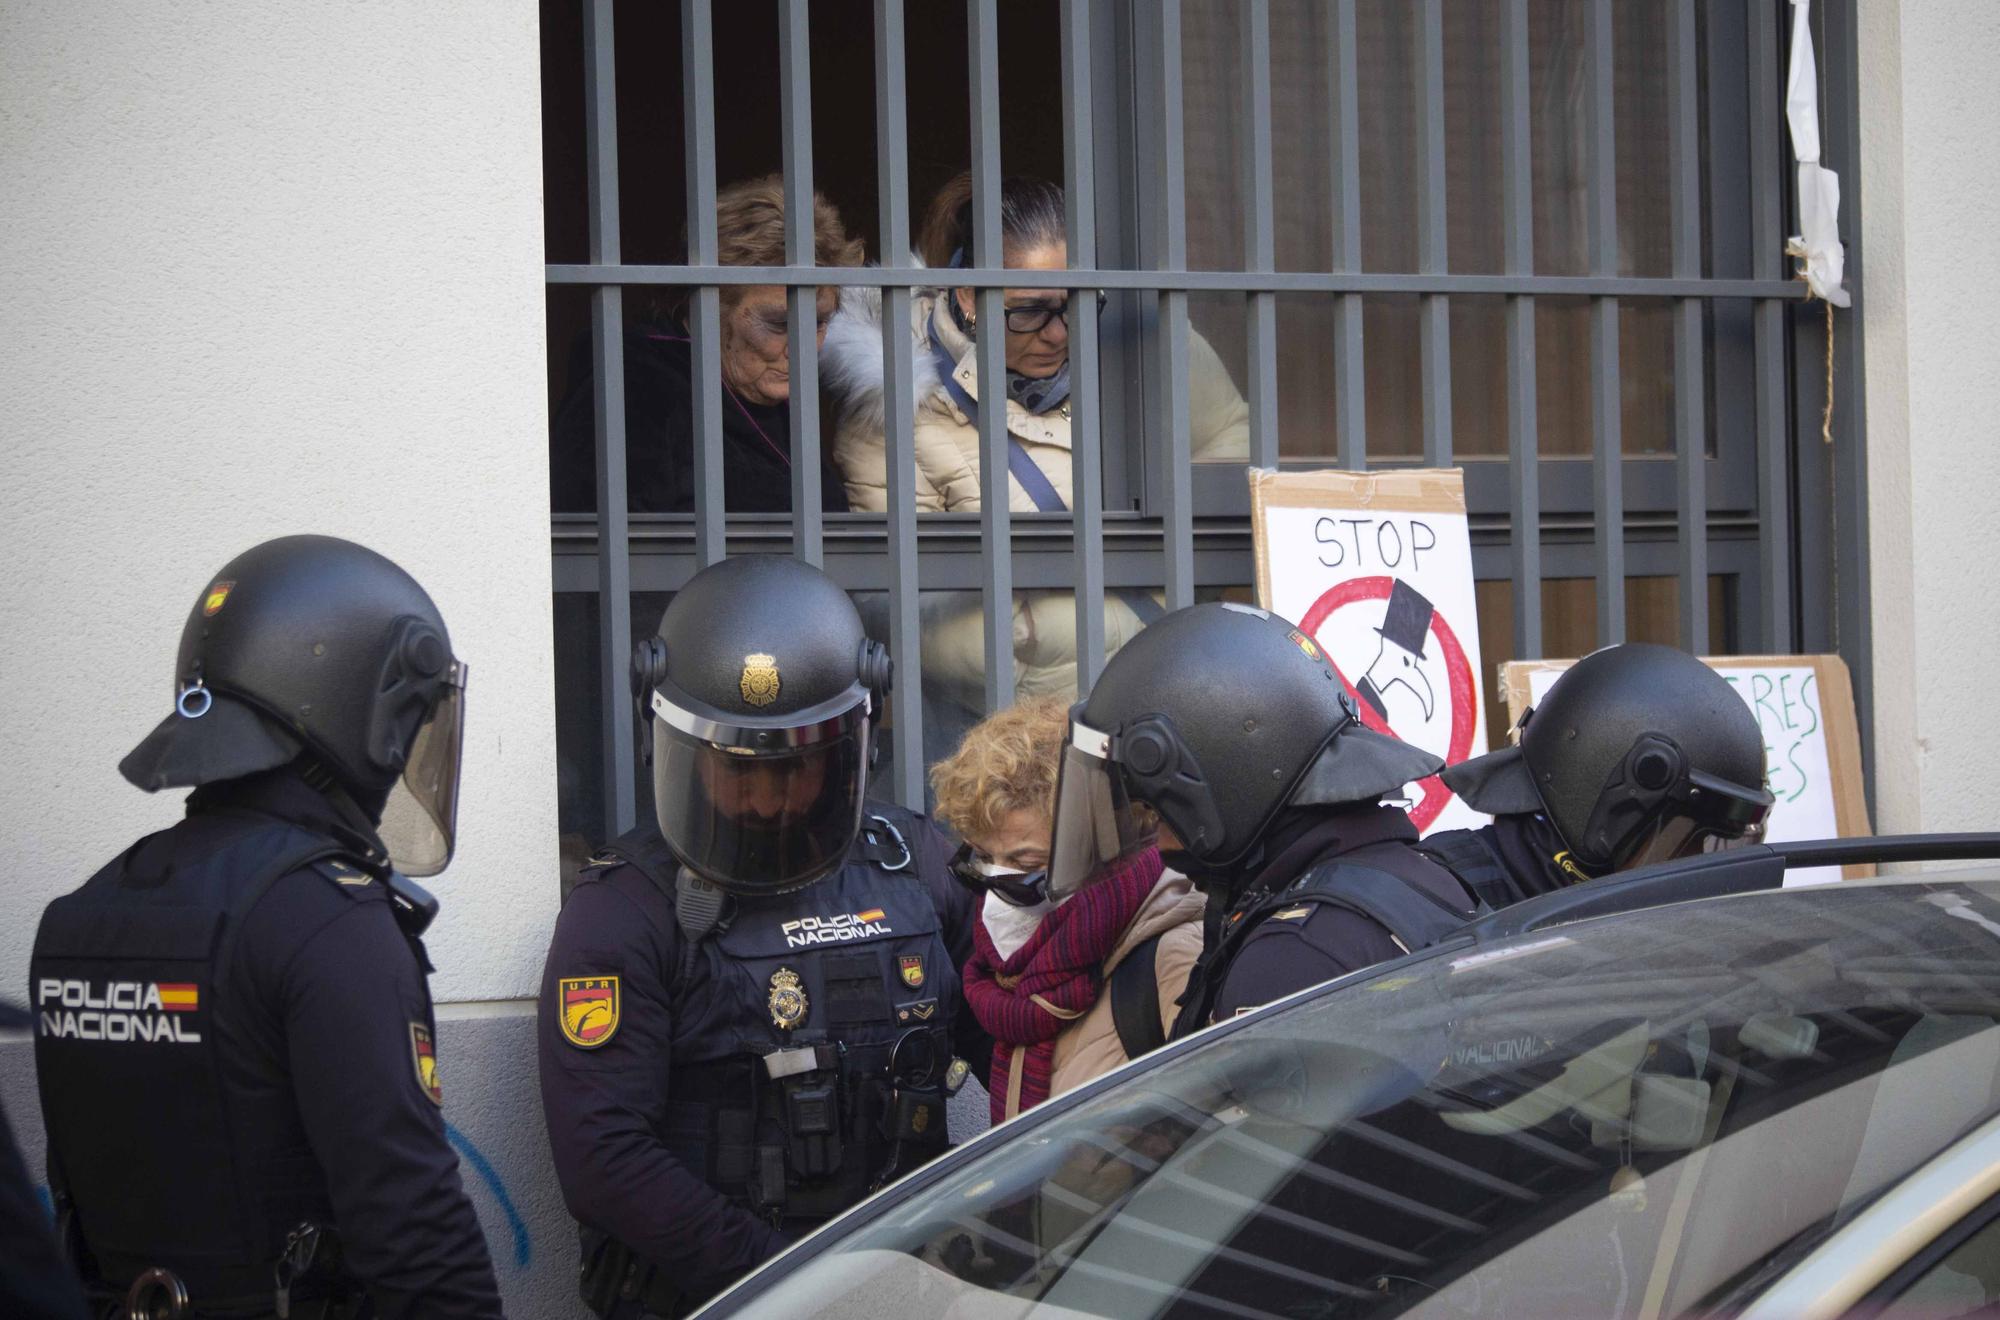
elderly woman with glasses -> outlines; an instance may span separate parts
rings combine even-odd
[[[938,818],[965,840],[951,864],[957,880],[981,898],[981,918],[974,931],[974,954],[964,970],[964,992],[977,1020],[995,1039],[989,1090],[992,1120],[996,1123],[1102,1074],[1164,1041],[1202,942],[1203,899],[1183,876],[1163,870],[1157,849],[1148,848],[1115,861],[1101,880],[1062,902],[1051,901],[1046,886],[1058,768],[1068,728],[1068,709],[1060,699],[1040,696],[1010,707],[974,726],[953,756],[932,768]]]
[[[1000,210],[1004,266],[1022,272],[1023,286],[1004,289],[1005,381],[981,382],[975,365],[977,336],[996,329],[979,325],[974,289],[946,287],[913,299],[916,508],[921,512],[967,512],[981,509],[979,413],[986,406],[1003,407],[1009,434],[1009,509],[1021,513],[1067,511],[1072,499],[1069,333],[1073,298],[1103,295],[1033,287],[1032,272],[1063,270],[1068,264],[1063,190],[1054,183],[1010,176],[1001,183]],[[850,289],[828,333],[821,367],[830,394],[844,401],[833,453],[854,510],[886,510],[887,484],[879,298]],[[1074,693],[1075,635],[1073,596],[1065,591],[1018,594],[1013,618],[1017,695]],[[1213,349],[1197,334],[1190,336],[1188,392],[1193,456],[1200,461],[1247,457],[1248,408]],[[961,601],[931,604],[925,638],[924,676],[950,684],[954,696],[978,709],[982,698],[984,657],[980,616]],[[970,174],[961,174],[943,187],[929,208],[920,239],[921,257],[930,267],[965,267],[971,254],[972,198]],[[1105,612],[1106,653],[1114,652],[1159,610],[1150,597],[1135,591],[1108,595]]]
[[[787,291],[781,286],[738,286],[721,289],[717,345],[721,391],[721,483],[727,512],[790,512],[792,498],[791,407],[819,408],[819,398],[792,399]],[[671,290],[625,333],[626,449],[628,504],[632,512],[686,513],[695,511],[693,322],[688,312],[689,289]],[[785,202],[782,176],[774,175],[729,184],[716,195],[717,262],[724,266],[780,266],[785,264]],[[552,507],[559,512],[595,509],[595,400],[588,343],[582,343],[572,365],[574,383],[557,412],[552,427]],[[826,267],[858,265],[864,251],[826,198],[815,193],[811,218],[815,264]],[[841,479],[825,455],[805,486],[828,512],[846,512],[848,504]],[[835,288],[817,289],[817,327],[822,339],[837,304]]]

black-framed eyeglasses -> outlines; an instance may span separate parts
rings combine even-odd
[[[1074,295],[1059,305],[1040,304],[1004,308],[1005,323],[1009,332],[1020,334],[1037,333],[1046,327],[1051,319],[1061,317],[1067,329],[1069,312]],[[1104,291],[1096,291],[1097,306],[1101,312],[1108,300]]]
[[[1024,908],[1039,904],[1047,900],[1047,870],[990,874],[980,869],[976,853],[970,844],[962,844],[949,861],[949,869],[956,880],[967,889],[977,894],[994,893],[1010,905]]]

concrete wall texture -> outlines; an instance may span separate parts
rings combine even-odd
[[[118,779],[115,762],[169,707],[173,641],[195,594],[225,559],[266,536],[311,529],[358,538],[405,564],[436,596],[472,673],[460,856],[437,887],[447,906],[433,941],[447,1115],[514,1314],[573,1316],[574,1239],[551,1176],[534,1093],[531,996],[556,896],[537,9],[532,0],[387,0],[372,4],[167,6],[0,0],[0,348],[6,554],[0,564],[8,757],[0,765],[0,802],[13,826],[0,841],[0,995],[20,999],[38,911],[133,837],[178,815],[178,795],[147,799]],[[1965,697],[2000,685],[2000,614],[1973,608],[2000,553],[2000,473],[1987,440],[2000,407],[2000,360],[1989,349],[2000,274],[1977,245],[1999,204],[2000,8],[1981,0],[1862,3],[1864,158],[1848,177],[1865,200],[1867,378],[1879,745],[1875,808],[1882,829],[1990,827],[1984,763],[1999,735],[1993,703]],[[41,1143],[27,1041],[0,1039],[0,1101],[36,1165]],[[984,1098],[962,1096],[953,1127],[979,1127]]]
[[[1996,829],[1991,751],[2000,739],[2000,707],[1984,696],[2000,684],[2000,613],[1992,609],[1994,565],[2000,562],[2000,465],[1994,458],[1995,417],[2000,417],[2000,356],[1993,351],[1993,309],[2000,304],[2000,266],[1983,254],[2000,201],[2000,7],[1980,0],[1865,0],[1860,6],[1861,160],[1872,597],[1875,630],[1876,822],[1880,831]]]

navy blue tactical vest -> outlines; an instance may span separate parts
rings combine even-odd
[[[677,931],[677,968],[664,969],[676,1009],[664,1143],[687,1167],[725,1195],[773,1222],[826,1219],[861,1200],[872,1188],[945,1148],[944,1079],[952,1061],[952,1022],[961,987],[927,880],[917,872],[919,817],[872,802],[860,837],[841,869],[802,890],[771,899],[736,902],[712,931]],[[636,866],[672,900],[678,866],[658,835],[639,831],[608,848],[612,858]]]
[[[274,882],[310,864],[337,870],[341,847],[325,837],[258,815],[221,811],[201,814],[135,844],[79,889],[50,903],[39,926],[29,970],[37,1073],[50,1148],[52,1177],[94,1285],[121,1293],[133,1278],[153,1266],[170,1269],[183,1281],[198,1312],[273,1302],[273,1269],[290,1229],[304,1221],[326,1224],[330,1216],[322,1177],[308,1147],[289,1157],[246,1159],[245,1133],[272,1128],[225,1073],[218,1045],[218,1022],[246,1008],[230,974],[232,943],[245,918]]]

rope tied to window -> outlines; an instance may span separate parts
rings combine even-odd
[[[1820,300],[1824,305],[1826,322],[1825,366],[1825,397],[1822,416],[1822,441],[1830,446],[1832,442],[1831,426],[1834,408],[1835,340],[1834,303],[1819,298],[1807,273],[1807,250],[1802,238],[1794,237],[1787,241],[1786,254],[1797,261],[1793,277],[1807,286],[1807,301]]]

